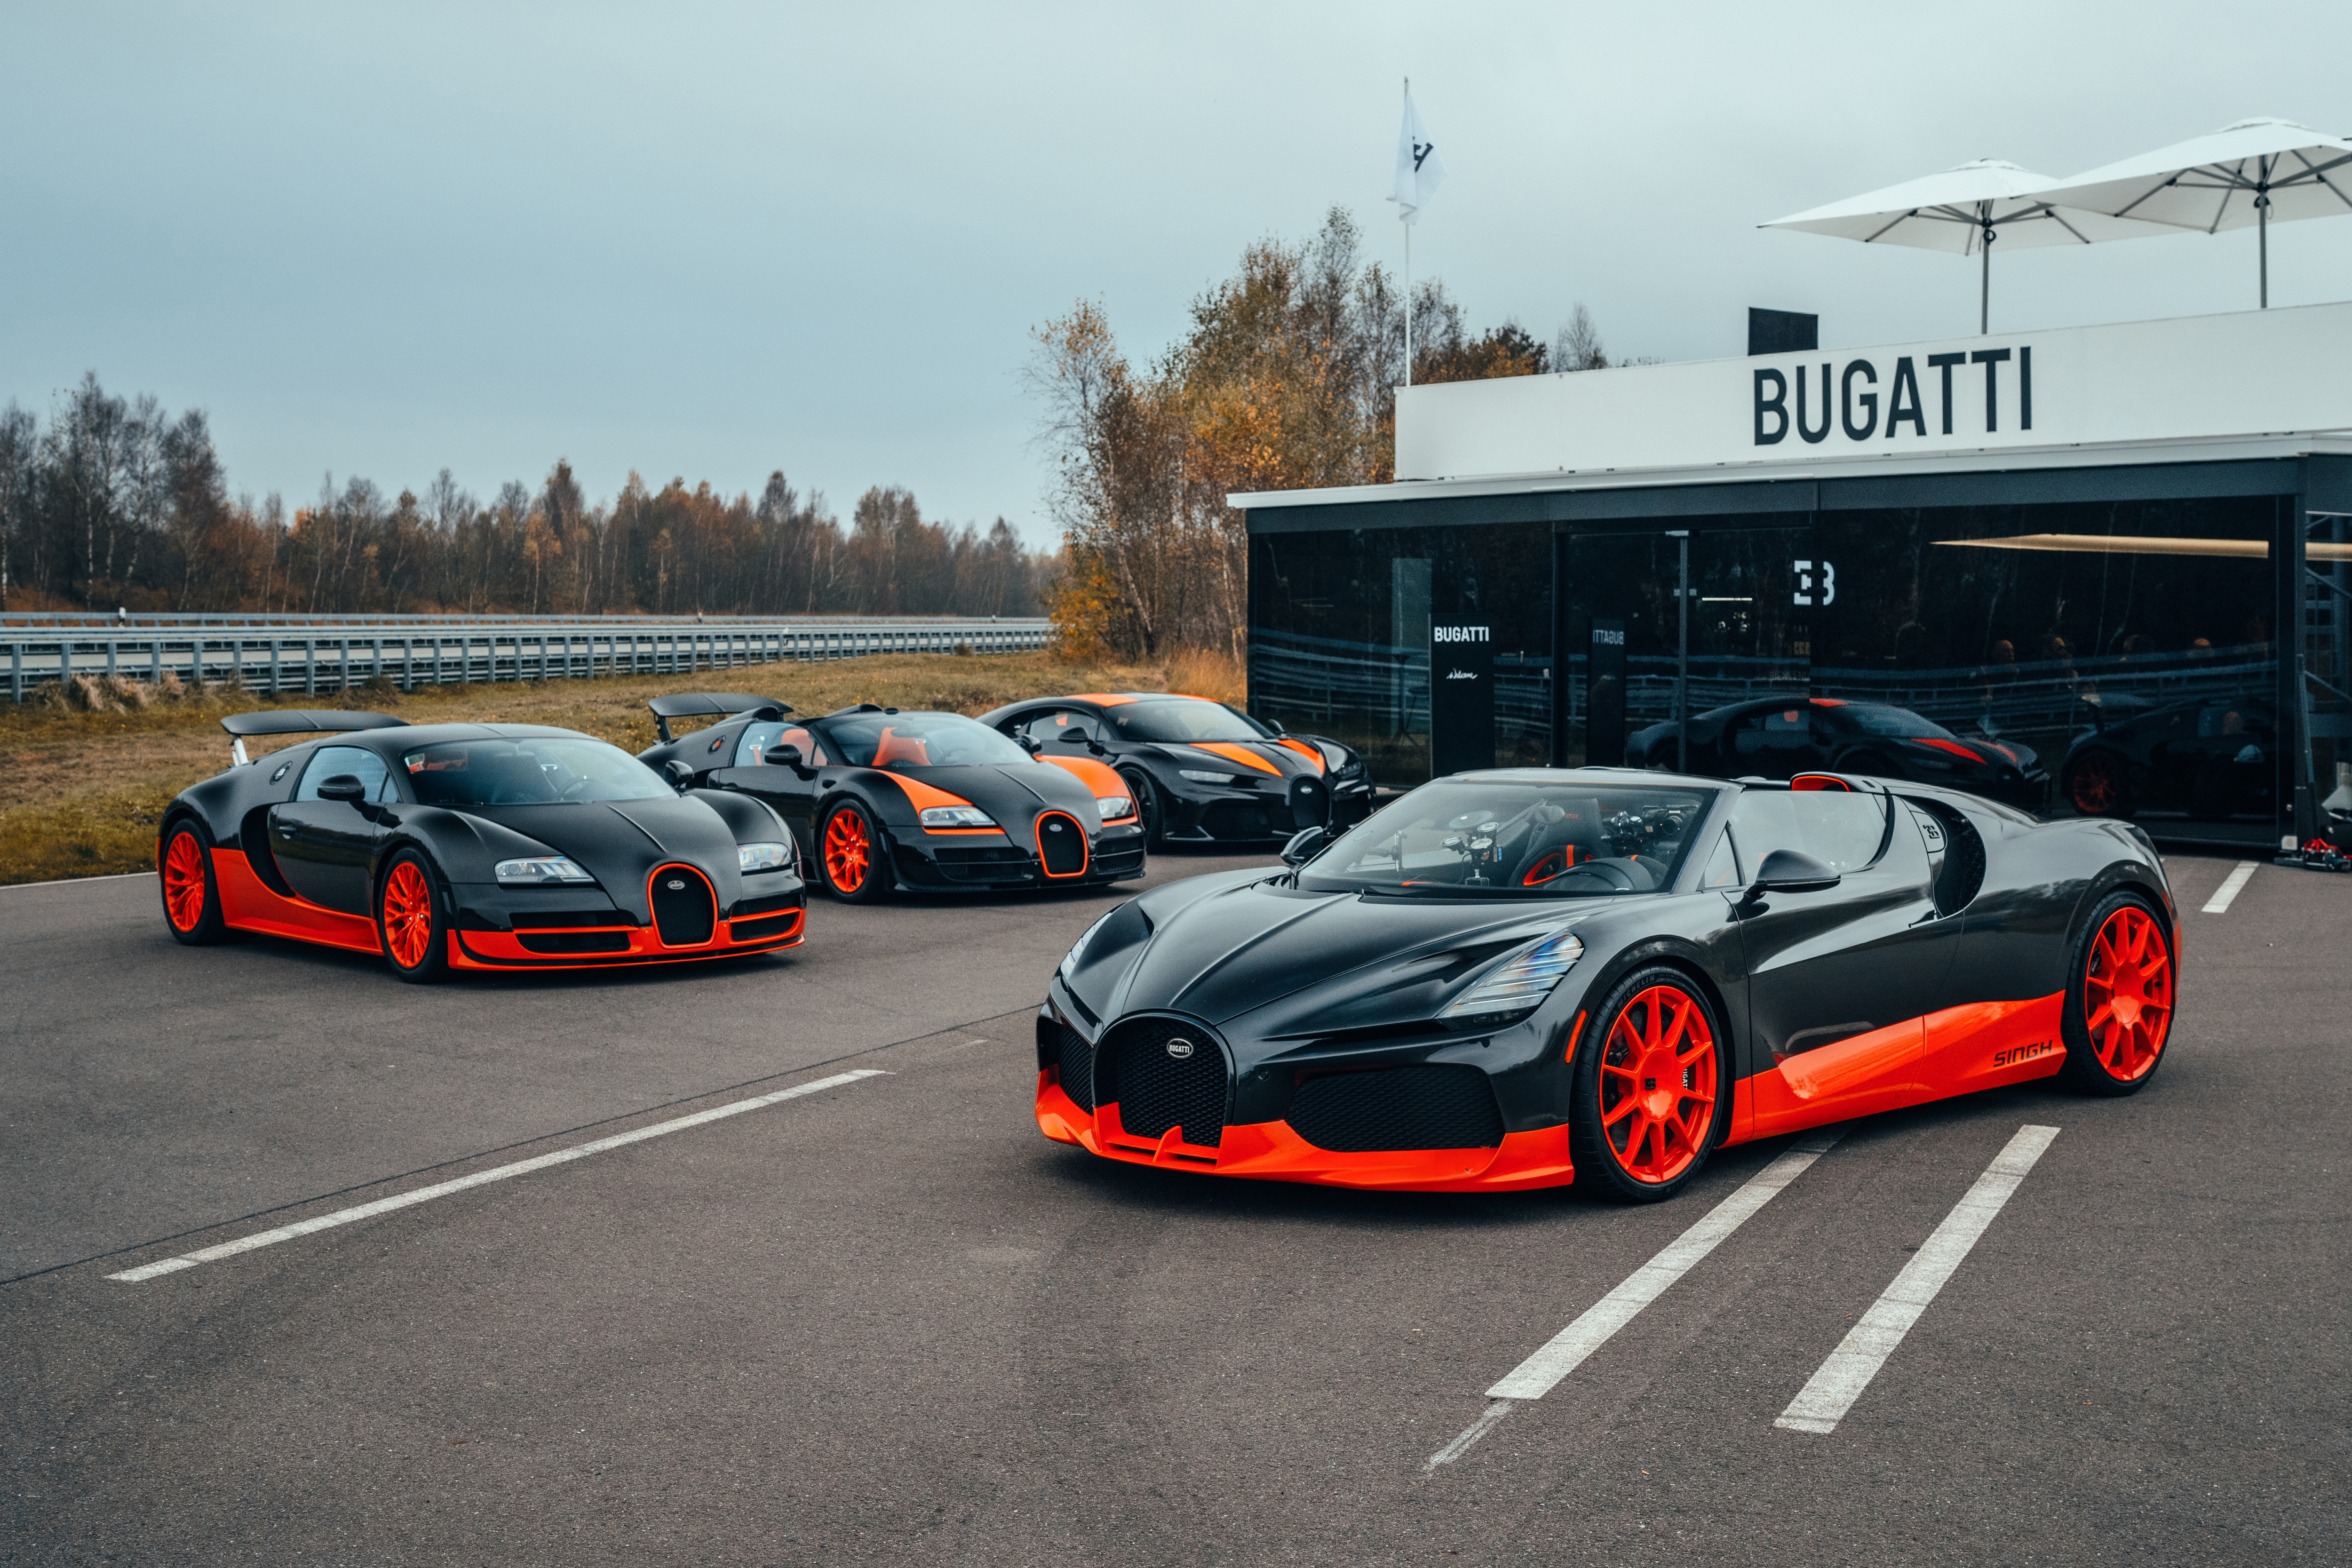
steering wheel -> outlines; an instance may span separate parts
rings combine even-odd
[[[576,777],[562,788],[560,794],[561,799],[567,801],[586,798],[586,792],[593,787],[594,780],[583,775]]]

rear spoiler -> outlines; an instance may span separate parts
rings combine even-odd
[[[235,738],[231,749],[232,765],[247,765],[250,761],[244,745],[243,737],[311,732],[345,732],[392,727],[406,727],[407,721],[380,712],[348,710],[265,710],[227,715],[220,721],[222,729]]]
[[[660,742],[672,741],[668,721],[672,718],[698,716],[730,716],[759,710],[763,718],[780,718],[795,710],[790,705],[774,699],[748,694],[715,692],[684,692],[654,697],[647,706],[656,718]]]

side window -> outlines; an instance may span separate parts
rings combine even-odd
[[[1100,742],[1101,736],[1099,725],[1086,714],[1073,710],[1054,710],[1034,716],[1020,726],[1018,731],[1044,745],[1066,744],[1071,736]]]
[[[1812,733],[1808,707],[1800,705],[1749,715],[1738,721],[1732,734],[1734,754],[1767,760],[1798,757],[1809,752]]]
[[[367,788],[366,799],[374,803],[396,800],[387,764],[372,751],[348,746],[327,746],[320,748],[312,756],[293,798],[296,802],[319,800],[318,788],[326,779],[343,774],[356,775]]]
[[[798,726],[784,730],[775,743],[795,745],[802,750],[804,765],[814,767],[830,765],[831,760],[813,731]]]
[[[747,725],[740,737],[733,761],[735,767],[761,765],[767,751],[777,745],[788,744],[799,746],[805,760],[810,755],[812,744],[804,729],[780,721],[756,722]]]
[[[1857,870],[1875,861],[1885,837],[1888,796],[1868,792],[1748,789],[1734,806],[1731,826],[1747,862],[1755,867],[1774,849],[1801,851],[1843,872]]]
[[[1701,885],[1705,889],[1738,888],[1743,885],[1738,853],[1730,830],[1727,826],[1707,863]]]

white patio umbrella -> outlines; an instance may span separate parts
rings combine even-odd
[[[2267,309],[2267,228],[2268,223],[2352,213],[2352,142],[2280,118],[2244,120],[2221,131],[2087,172],[2041,193],[2051,203],[2147,223],[2151,232],[2192,230],[2208,234],[2255,225],[2260,229],[2260,303]]]
[[[1759,226],[1797,229],[1880,244],[1894,244],[1981,257],[1980,331],[1989,331],[1990,253],[1995,240],[2014,247],[2079,244],[2163,232],[2160,228],[2126,218],[2058,210],[2043,196],[2053,179],[2000,160],[1977,160],[1949,170],[1787,216]]]

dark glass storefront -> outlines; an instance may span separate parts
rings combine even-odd
[[[1385,784],[1406,785],[1427,777],[1429,618],[1478,620],[1493,626],[1499,763],[1621,756],[1590,733],[1583,653],[1591,621],[1622,622],[1626,636],[1624,739],[1675,716],[1678,679],[1692,715],[1752,697],[1807,696],[1885,703],[1913,710],[1962,737],[2033,752],[2048,775],[2041,810],[2119,809],[2175,837],[2273,845],[2299,783],[2314,803],[2336,789],[2345,720],[2326,682],[2342,683],[2346,599],[2328,585],[2347,574],[2341,522],[2313,522],[2326,499],[2352,488],[2352,460],[2316,457],[2252,463],[2156,465],[1297,506],[1253,511],[1251,694],[1260,714],[1358,745]],[[2280,628],[2298,616],[2317,705],[2309,715],[2282,674]],[[2301,527],[2313,570],[2290,584],[2287,559]]]

